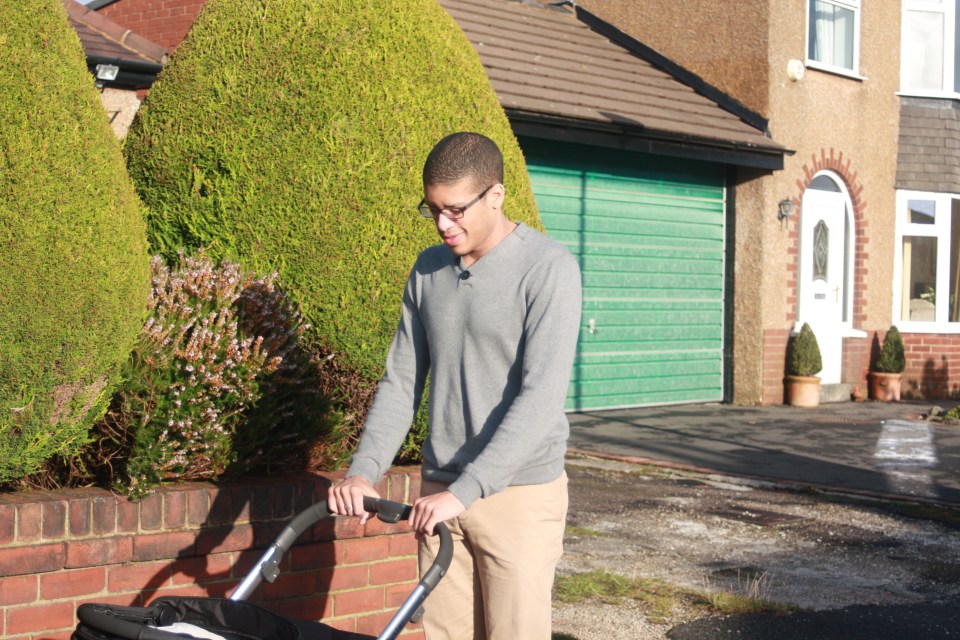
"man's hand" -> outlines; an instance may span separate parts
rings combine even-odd
[[[417,499],[414,505],[408,522],[415,531],[428,535],[433,535],[436,524],[459,516],[466,510],[463,504],[455,495],[448,491]]]
[[[372,515],[363,508],[363,500],[364,496],[379,498],[379,494],[367,480],[359,476],[353,476],[331,487],[328,491],[328,507],[332,513],[343,515],[359,515],[361,525],[366,523]]]

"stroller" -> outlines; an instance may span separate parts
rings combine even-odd
[[[70,640],[184,640],[191,637],[212,640],[249,640],[253,638],[265,640],[373,640],[373,636],[341,631],[321,623],[295,620],[282,617],[245,601],[263,580],[273,582],[279,574],[279,563],[298,537],[308,528],[330,514],[327,503],[321,501],[297,515],[284,529],[228,599],[195,597],[158,599],[150,607],[133,607],[88,603],[78,607],[79,623]],[[453,546],[449,531],[442,522],[434,529],[440,540],[440,548],[437,558],[376,640],[394,640],[406,623],[420,619],[423,603],[448,570],[452,558]],[[395,523],[409,516],[410,506],[379,499],[365,498],[364,507],[369,512],[375,512],[383,522]]]

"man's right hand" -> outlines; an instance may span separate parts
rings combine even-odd
[[[365,496],[380,498],[379,494],[365,478],[358,476],[352,476],[330,487],[328,491],[328,507],[332,513],[343,515],[360,515],[360,524],[365,524],[372,514],[364,509],[363,500]]]

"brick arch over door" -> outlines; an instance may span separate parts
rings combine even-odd
[[[804,178],[796,181],[798,192],[792,198],[798,213],[802,207],[803,195],[817,174],[822,171],[830,171],[843,182],[852,204],[853,229],[853,270],[851,283],[854,289],[854,296],[852,302],[852,323],[854,327],[862,327],[865,321],[866,280],[867,272],[866,261],[868,256],[867,247],[868,239],[866,234],[868,222],[865,216],[867,204],[863,197],[863,186],[849,158],[845,158],[842,151],[837,152],[832,148],[828,151],[822,148],[819,155],[813,154],[808,162],[803,165]],[[787,267],[787,289],[789,293],[786,320],[791,323],[795,322],[798,316],[799,243],[800,235],[799,224],[795,222],[788,233],[791,249]],[[794,220],[800,220],[797,214]]]

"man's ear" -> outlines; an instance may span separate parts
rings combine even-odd
[[[491,187],[487,197],[492,197],[491,205],[497,208],[502,208],[505,198],[505,186],[501,183],[497,183]]]

